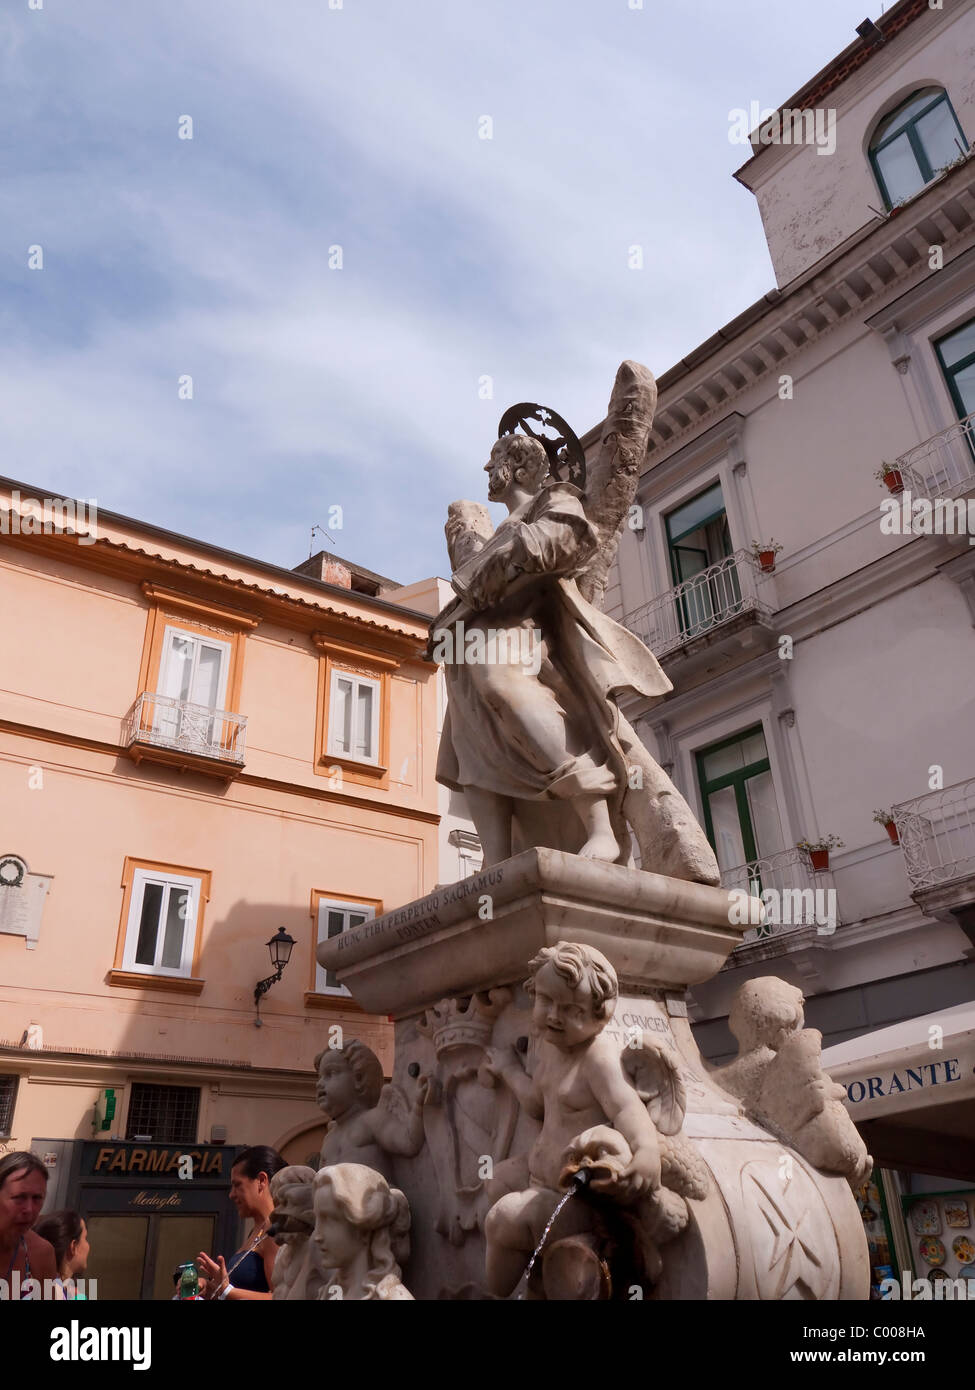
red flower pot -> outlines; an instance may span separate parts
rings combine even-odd
[[[897,845],[899,844],[899,837],[897,828],[895,823],[889,822],[885,827],[892,844]]]
[[[901,494],[904,490],[904,485],[902,475],[899,470],[892,470],[883,475],[883,480],[889,490],[893,494]]]
[[[808,852],[813,871],[827,871],[829,867],[829,850],[809,850]]]
[[[767,550],[759,552],[758,556],[760,567],[763,572],[770,572],[774,571],[775,565],[775,551]]]

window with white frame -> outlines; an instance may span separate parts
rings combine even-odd
[[[135,869],[133,876],[122,968],[138,973],[191,978],[202,885],[199,878],[170,874],[148,869]]]
[[[317,944],[336,936],[347,930],[373,918],[375,914],[375,907],[344,901],[321,898],[318,902],[317,919]],[[339,984],[336,974],[332,971],[327,971],[316,963],[315,992],[348,997],[350,993],[346,987]]]
[[[331,674],[329,698],[327,755],[378,764],[379,749],[380,681],[334,668]]]
[[[153,718],[153,732],[164,742],[182,746],[199,746],[207,750],[220,736],[222,725],[207,714],[208,710],[222,710],[225,706],[231,647],[228,641],[208,637],[168,624],[164,634],[157,696]]]
[[[168,624],[165,630],[160,670],[160,694],[185,702],[213,709],[223,708],[226,696],[227,677],[230,663],[231,645],[228,641],[207,637]]]

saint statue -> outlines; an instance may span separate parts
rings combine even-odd
[[[515,406],[501,422],[528,415],[564,432],[556,441],[531,431],[503,433],[486,463],[489,500],[506,504],[509,515],[493,533],[485,507],[465,501],[450,505],[446,530],[455,598],[436,618],[431,637],[433,657],[444,664],[448,700],[437,769],[438,781],[463,793],[481,841],[486,867],[534,845],[551,847],[609,863],[633,865],[632,828],[643,869],[714,885],[720,878],[713,852],[684,799],[649,754],[618,706],[617,697],[629,693],[655,702],[673,687],[644,642],[595,607],[636,487],[657,395],[651,374],[637,363],[622,363],[594,466],[588,470],[580,444],[559,416],[532,406]]]

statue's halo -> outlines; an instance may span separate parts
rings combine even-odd
[[[562,482],[569,482],[585,492],[586,476],[586,461],[582,445],[573,430],[561,416],[549,408],[533,403],[519,403],[508,408],[501,418],[498,428],[498,438],[520,431],[542,444],[548,456],[550,476]],[[547,429],[557,431],[554,438],[542,432]],[[533,429],[531,422],[535,422],[539,429]]]

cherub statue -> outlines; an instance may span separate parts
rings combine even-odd
[[[274,1204],[271,1220],[279,1229],[274,1239],[281,1249],[275,1260],[271,1284],[273,1300],[302,1300],[316,1297],[313,1251],[309,1241],[315,1222],[313,1205],[315,1169],[307,1166],[292,1165],[278,1171],[270,1181],[270,1193]]]
[[[401,1280],[401,1265],[409,1255],[410,1212],[406,1197],[399,1189],[391,1188],[381,1174],[358,1163],[345,1163],[322,1168],[314,1178],[315,1227],[312,1239],[322,1282],[318,1299],[393,1300],[413,1300]]]
[[[802,991],[777,977],[763,977],[744,983],[734,998],[729,1015],[729,1027],[739,1044],[739,1056],[732,1062],[714,1071],[716,1082],[742,1100],[747,1111],[782,1137],[818,1169],[845,1175],[854,1187],[870,1175],[873,1162],[843,1103],[844,1090],[823,1071],[821,1063],[821,1032],[805,1028]]]
[[[600,448],[587,478],[583,449],[567,425],[550,411],[524,406],[513,411],[564,429],[558,441],[533,433],[504,433],[490,451],[488,497],[507,506],[510,516],[493,532],[477,503],[452,503],[446,526],[456,597],[440,614],[431,628],[431,653],[444,664],[448,701],[436,775],[441,783],[464,793],[489,866],[528,846],[549,846],[607,862],[632,863],[629,825],[638,839],[643,869],[716,885],[720,876],[713,852],[687,804],[645,748],[616,705],[624,691],[658,700],[673,687],[641,639],[594,607],[635,489],[657,398],[653,377],[640,365],[625,361],[619,371]],[[523,657],[527,638],[533,654],[530,671]]]
[[[743,1101],[747,1109],[756,1108],[766,1070],[785,1039],[802,1029],[804,1022],[804,998],[801,990],[779,978],[768,976],[748,981],[738,989],[729,1012],[728,1027],[740,1046],[735,1061],[716,1069],[714,1076],[720,1085]]]
[[[341,1048],[324,1050],[314,1059],[318,1074],[316,1100],[329,1119],[320,1155],[320,1167],[345,1163],[364,1164],[392,1180],[391,1154],[412,1156],[420,1151],[424,1138],[422,1109],[428,1092],[428,1079],[420,1076],[413,1104],[407,1104],[398,1088],[383,1084],[382,1065],[372,1050],[359,1040],[346,1038]]]
[[[524,1109],[543,1123],[527,1159],[527,1187],[498,1197],[485,1221],[488,1290],[505,1297],[515,1288],[574,1171],[606,1156],[605,1134],[611,1134],[612,1163],[603,1164],[592,1185],[623,1204],[645,1199],[648,1211],[669,1210],[670,1235],[687,1222],[686,1206],[681,1196],[662,1192],[662,1141],[647,1101],[657,1109],[662,1128],[674,1134],[683,1122],[685,1093],[671,1052],[644,1034],[639,1062],[630,1062],[647,1081],[642,1093],[628,1074],[618,1047],[604,1030],[613,1013],[619,988],[614,968],[599,950],[571,942],[543,949],[531,962],[526,989],[533,998],[532,1030],[540,1040],[534,1075],[527,1076],[517,1050],[487,1049],[481,1071],[488,1078],[499,1078],[514,1091]],[[589,1218],[583,1204],[573,1203],[564,1208],[551,1234],[557,1240],[589,1229]],[[704,1196],[703,1165],[697,1159],[687,1195]],[[677,1220],[676,1202],[680,1202],[683,1220]]]

